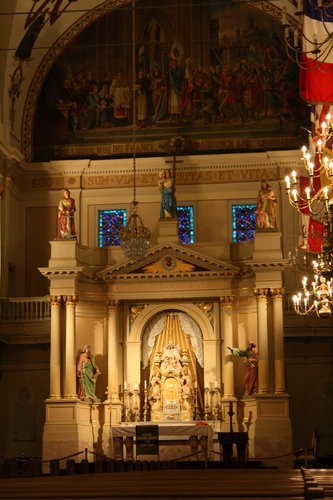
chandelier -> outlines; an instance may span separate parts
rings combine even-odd
[[[303,293],[293,296],[294,308],[297,314],[302,315],[310,315],[315,312],[319,318],[329,318],[332,314],[333,307],[332,272],[333,255],[323,252],[318,255],[319,259],[319,262],[315,261],[312,262],[314,275],[314,280],[309,288],[307,276],[303,278]]]
[[[286,7],[282,11],[282,27],[284,30],[284,37],[288,57],[303,69],[308,70],[318,69],[325,73],[333,68],[327,68],[327,64],[330,63],[333,37],[332,29],[333,13],[333,6],[331,0],[304,0],[304,4],[307,3],[306,14],[313,15],[318,24],[318,28],[313,28],[313,25],[304,22],[303,0],[298,0],[295,14],[299,21],[296,21],[292,18],[287,19]],[[290,37],[290,27],[294,34]],[[300,56],[302,48],[302,59]]]
[[[285,178],[289,203],[301,214],[308,213],[316,221],[321,223],[324,227],[324,239],[317,259],[310,262],[308,246],[304,258],[304,266],[299,266],[297,260],[297,251],[292,259],[289,251],[289,259],[291,266],[296,272],[300,270],[314,277],[309,288],[307,275],[303,279],[303,293],[294,296],[294,311],[300,315],[309,315],[316,313],[318,317],[327,318],[331,316],[333,309],[332,281],[333,273],[332,267],[333,263],[333,201],[332,197],[333,189],[333,162],[326,157],[323,158],[323,151],[333,136],[332,117],[327,114],[326,121],[322,123],[316,151],[315,164],[311,160],[311,156],[304,145],[302,149],[302,158],[303,164],[308,174],[309,181],[304,193],[302,193],[299,181],[295,172]],[[320,187],[324,178],[327,185]]]
[[[150,239],[150,230],[145,227],[141,219],[137,213],[138,205],[136,198],[136,128],[135,124],[136,110],[135,75],[136,75],[135,54],[135,0],[132,0],[132,91],[133,113],[133,181],[134,187],[133,200],[131,204],[131,215],[126,226],[119,231],[119,238],[121,248],[126,257],[132,260],[139,260],[145,256],[149,247]]]

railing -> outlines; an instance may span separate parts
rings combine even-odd
[[[30,297],[28,298],[0,298],[0,321],[16,322],[38,321],[42,321],[50,319],[50,306],[47,297]]]

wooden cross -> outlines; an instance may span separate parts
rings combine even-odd
[[[175,198],[176,180],[176,163],[182,163],[185,161],[183,160],[178,160],[176,159],[176,155],[174,155],[173,158],[173,160],[166,160],[166,163],[172,163],[173,165],[173,171],[172,175],[173,179],[172,188],[172,217],[177,217],[177,214],[175,214],[175,201],[174,203]]]

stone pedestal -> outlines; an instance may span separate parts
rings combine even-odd
[[[158,244],[169,243],[179,243],[178,232],[179,234],[179,225],[178,218],[163,218],[158,221],[159,232],[157,240]]]
[[[86,403],[75,399],[63,401],[46,400],[46,422],[44,426],[43,439],[43,461],[47,461],[53,459],[59,459],[71,457],[78,463],[85,457],[85,449],[88,448],[88,460],[93,462],[96,457],[89,452],[99,453],[103,453],[104,445],[99,440],[99,429],[104,424],[100,420],[99,404],[95,403]],[[43,464],[43,473],[49,473],[49,463]],[[60,464],[61,469],[66,467],[66,460],[62,460]]]
[[[281,242],[281,232],[274,229],[266,229],[264,230],[256,229],[254,239],[254,246],[253,261],[259,261],[261,260],[266,261],[268,257],[270,261],[275,259],[280,260],[282,259]]]
[[[244,410],[243,428],[249,433],[249,443],[248,454],[250,458],[255,458],[268,466],[275,466],[281,469],[288,469],[293,467],[292,442],[292,433],[291,422],[289,416],[289,395],[262,395],[258,394],[247,398],[243,398]]]

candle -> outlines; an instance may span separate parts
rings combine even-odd
[[[206,379],[205,384],[205,388],[208,388],[208,382]]]
[[[124,388],[126,391],[127,387],[127,384],[125,380],[124,384]]]
[[[285,180],[286,184],[286,188],[289,189],[290,189],[290,180],[289,176],[286,176]]]
[[[307,153],[306,157],[308,168],[310,166],[310,162],[311,156],[309,153]]]
[[[135,390],[137,390],[138,386],[137,382],[136,384],[135,382]]]
[[[307,158],[306,157],[306,148],[304,145],[302,148],[303,155],[303,159]]]
[[[317,40],[317,36],[314,32],[313,37],[314,51],[317,51],[318,49]]]
[[[297,28],[295,28],[294,33],[294,48],[297,48],[298,46],[298,32]]]
[[[298,12],[302,12],[303,8],[302,7],[302,0],[297,0],[297,10]]]
[[[306,187],[306,194],[307,200],[310,200],[310,188],[308,187]]]
[[[282,13],[282,25],[286,25],[286,7],[284,7]]]
[[[144,380],[144,389],[147,389],[147,382],[148,381]]]
[[[197,380],[195,380],[195,389],[197,389]]]
[[[217,379],[215,382],[215,388],[219,387],[218,386]]]
[[[296,173],[294,170],[292,173],[292,180],[293,184],[296,184],[297,180]]]

